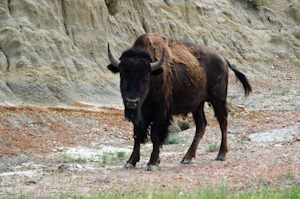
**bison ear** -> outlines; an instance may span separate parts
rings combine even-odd
[[[160,68],[156,70],[151,72],[151,75],[154,76],[162,74],[164,72],[163,68]]]
[[[114,66],[111,64],[106,67],[110,70],[110,71],[114,73],[118,73],[119,71],[119,69]]]

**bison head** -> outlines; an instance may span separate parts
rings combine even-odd
[[[153,63],[150,54],[144,50],[132,48],[123,52],[120,59],[116,59],[111,53],[108,44],[108,57],[111,63],[108,65],[108,69],[115,73],[120,72],[120,88],[123,100],[125,107],[125,117],[131,121],[136,122],[140,119],[141,107],[147,96],[149,92],[150,80],[150,75],[157,75],[163,72],[163,70],[161,67],[163,63],[165,50],[163,48],[163,52],[161,58],[157,61]]]

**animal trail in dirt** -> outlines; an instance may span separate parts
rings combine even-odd
[[[187,115],[188,113],[192,113],[196,126],[196,130],[194,139],[187,152],[180,163],[189,164],[196,155],[197,148],[200,141],[204,134],[207,123],[203,108],[205,102],[209,102],[213,107],[217,118],[219,122],[222,135],[220,148],[216,160],[224,161],[228,151],[227,140],[227,122],[228,112],[227,107],[228,67],[232,70],[243,85],[246,96],[250,94],[251,88],[248,80],[244,74],[233,68],[225,58],[218,52],[206,46],[187,42],[180,41],[156,34],[143,34],[138,37],[131,48],[123,52],[120,59],[116,59],[111,53],[108,45],[108,56],[111,63],[106,67],[114,73],[120,73],[120,88],[125,108],[125,117],[129,119],[134,125],[134,148],[132,153],[124,168],[135,168],[136,164],[140,159],[140,144],[146,142],[149,130],[153,148],[150,159],[145,170],[154,170],[160,162],[159,154],[160,148],[168,134],[168,128],[172,119],[172,115],[179,114]]]

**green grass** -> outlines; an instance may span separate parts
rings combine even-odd
[[[117,154],[118,159],[119,158],[123,158],[125,156],[126,152],[122,151],[118,151]]]
[[[98,198],[103,199],[134,199],[155,198],[162,199],[167,198],[194,199],[198,198],[205,199],[257,199],[255,198],[264,199],[295,199],[300,198],[300,185],[297,185],[290,187],[269,186],[267,185],[257,190],[251,190],[244,192],[240,192],[236,190],[230,191],[226,186],[222,185],[220,186],[213,186],[204,188],[200,188],[189,192],[185,192],[180,189],[180,187],[176,188],[162,188],[163,186],[159,188],[154,189],[154,191],[150,191],[148,186],[143,189],[145,190],[135,190],[119,191],[115,190],[105,191],[95,191],[87,195],[75,194],[61,192],[59,193],[38,197],[26,195],[21,190],[19,193],[8,195],[4,198],[13,199],[45,198],[51,199],[53,198],[68,199],[70,198],[75,199],[79,198],[84,199],[94,199]]]
[[[72,155],[65,153],[63,153],[53,158],[54,162],[59,163],[71,163],[75,164],[76,163],[80,164],[84,164],[88,161],[87,160],[86,158],[78,157],[70,156]]]
[[[108,152],[103,152],[103,154],[101,155],[99,155],[100,163],[100,167],[104,167],[105,169],[106,165],[107,164],[114,163],[119,161],[123,159],[125,157],[126,153],[127,152],[121,151],[117,151],[116,153]]]
[[[119,4],[120,0],[105,0],[105,2],[107,6],[109,13],[109,14],[114,15],[116,15],[119,11]]]
[[[219,145],[217,142],[212,142],[206,147],[206,151],[209,152],[214,152],[218,151],[220,146]]]
[[[252,5],[256,7],[259,6],[265,6],[269,5],[269,4],[268,0],[248,0],[248,2],[252,3]]]
[[[181,137],[177,134],[179,133],[170,133],[165,141],[165,144],[177,144],[181,142]]]
[[[62,153],[54,157],[53,159],[55,163],[62,163],[81,164],[81,165],[85,164],[90,161],[90,162],[94,162],[95,160],[94,158],[89,159],[81,157],[75,157],[71,155],[66,153]],[[123,159],[126,154],[126,152],[122,151],[118,151],[114,153],[110,152],[103,152],[103,154],[99,155],[101,154],[97,155],[97,156],[99,160],[100,164],[101,167],[105,167],[105,165],[110,163],[114,163]],[[97,162],[97,157],[96,159]]]
[[[283,89],[279,91],[277,90],[272,92],[272,95],[284,95],[289,93],[291,91],[288,89]]]
[[[252,19],[248,17],[246,17],[247,22],[250,24],[251,24]]]

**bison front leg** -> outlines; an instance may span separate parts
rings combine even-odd
[[[124,164],[123,168],[130,169],[135,168],[137,162],[139,162],[140,158],[140,144],[144,142],[147,137],[147,128],[145,125],[144,128],[138,128],[135,124],[134,129],[134,148],[132,153],[129,159],[125,165]]]
[[[168,129],[169,121],[167,120],[165,120],[165,122],[158,121],[153,123],[151,131],[151,140],[153,144],[153,150],[149,161],[145,169],[146,170],[151,171],[155,170],[160,162],[159,154],[160,152],[160,148],[164,141],[168,133]]]
[[[128,161],[127,162],[127,163],[122,167],[127,169],[131,169],[135,168],[136,164],[140,159],[140,145],[141,141],[140,136],[135,136],[134,141],[134,148],[132,153]]]
[[[156,141],[156,137],[154,141],[153,138],[152,140],[153,136],[151,136],[151,139],[153,143],[153,150],[151,155],[150,160],[147,165],[145,169],[145,170],[150,171],[154,171],[157,167],[160,162],[159,160],[159,156],[160,150],[159,152],[160,145],[158,141],[157,139]]]

